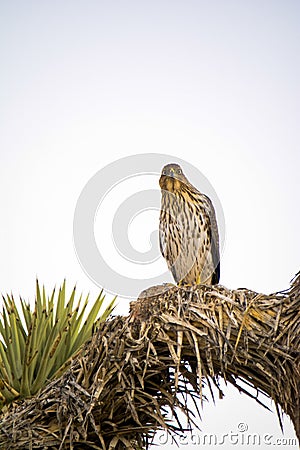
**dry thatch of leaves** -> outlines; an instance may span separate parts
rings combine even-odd
[[[198,408],[204,398],[203,389],[208,394],[213,384],[218,387],[219,376],[239,389],[245,391],[238,381],[243,380],[249,387],[248,395],[252,396],[253,388],[273,399],[281,418],[281,410],[289,415],[293,421],[298,438],[300,434],[299,402],[300,382],[300,324],[299,320],[300,302],[300,272],[288,291],[267,295],[259,294],[246,289],[230,290],[220,286],[199,286],[183,288],[168,285],[153,287],[144,292],[137,301],[132,303],[130,317],[116,317],[102,324],[97,332],[62,377],[52,382],[37,396],[12,407],[2,415],[0,426],[0,449],[8,449],[135,449],[147,448],[155,431],[163,428],[172,433],[180,432],[182,427],[176,413],[180,407],[192,423],[192,417],[187,405],[187,399],[192,398]],[[169,408],[173,412],[175,421],[171,422],[165,417]]]

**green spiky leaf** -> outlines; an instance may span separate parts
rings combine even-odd
[[[51,297],[47,297],[44,286],[41,291],[38,281],[36,281],[36,296],[33,308],[21,298],[17,303],[12,295],[3,297],[3,305],[0,317],[0,407],[19,398],[30,397],[46,385],[48,381],[61,374],[67,367],[72,357],[91,336],[95,325],[101,321],[105,321],[114,308],[115,298],[108,304],[100,316],[99,311],[103,305],[105,297],[102,291],[89,309],[88,295],[82,302],[82,294],[76,301],[76,286],[67,300],[66,293],[66,282],[64,281],[57,294],[55,288],[52,292]]]

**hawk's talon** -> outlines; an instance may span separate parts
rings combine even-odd
[[[181,280],[177,283],[177,287],[184,288],[192,287],[196,285],[195,284],[189,283],[182,280]]]

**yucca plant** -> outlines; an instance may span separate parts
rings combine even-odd
[[[11,294],[3,298],[3,305],[0,317],[0,408],[16,399],[30,397],[36,393],[52,379],[59,375],[67,368],[71,358],[90,337],[99,322],[105,321],[114,308],[115,298],[110,302],[99,317],[99,312],[105,297],[102,290],[87,313],[89,295],[83,300],[82,295],[75,301],[76,286],[73,290],[70,297],[66,300],[66,282],[64,281],[57,295],[54,287],[50,297],[46,295],[45,288],[41,290],[37,279],[36,284],[36,296],[33,310],[28,303],[20,298],[19,305]]]
[[[4,412],[0,418],[0,450],[34,449],[45,450],[87,450],[96,449],[133,450],[149,448],[154,432],[159,429],[171,433],[176,439],[176,432],[186,440],[188,428],[198,425],[190,408],[193,402],[200,416],[199,406],[207,399],[214,398],[214,385],[219,391],[219,396],[223,396],[219,383],[220,377],[263,405],[263,394],[274,401],[280,419],[282,410],[288,414],[294,423],[297,436],[300,440],[300,323],[299,319],[300,303],[300,271],[288,290],[267,295],[246,289],[232,290],[220,285],[205,285],[178,287],[154,286],[144,291],[136,301],[131,303],[131,313],[125,317],[118,316],[102,323],[65,373],[51,382],[33,398]],[[187,426],[177,413],[179,407],[189,418]],[[170,420],[169,410],[173,415],[174,421]],[[297,444],[292,439],[289,447]]]

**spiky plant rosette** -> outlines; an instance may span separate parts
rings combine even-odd
[[[12,295],[3,296],[3,304],[0,316],[0,407],[18,399],[33,396],[51,380],[61,374],[68,367],[70,360],[84,343],[90,338],[95,328],[101,321],[105,321],[113,309],[114,300],[109,303],[99,318],[99,312],[103,305],[105,297],[102,290],[94,302],[89,302],[89,296],[76,298],[76,286],[68,299],[66,295],[66,282],[64,281],[58,292],[54,288],[51,295],[47,297],[44,286],[41,290],[38,281],[36,282],[36,295],[33,308],[22,297],[17,302]]]
[[[170,432],[183,430],[179,420],[174,424],[167,419],[166,408],[172,411],[175,418],[178,406],[192,418],[188,403],[191,395],[199,405],[204,397],[203,382],[209,387],[214,383],[218,388],[218,378],[221,377],[253,398],[253,389],[273,400],[279,411],[283,411],[291,417],[298,437],[300,436],[299,406],[300,381],[300,338],[299,321],[300,299],[300,273],[287,291],[268,295],[260,294],[246,289],[230,290],[222,286],[195,286],[190,288],[157,286],[145,291],[137,301],[132,303],[130,317],[116,317],[101,324],[98,330],[74,360],[71,367],[60,378],[53,381],[36,396],[10,411],[0,422],[0,447],[7,450],[36,448],[45,450],[80,449],[114,450],[148,448],[155,430],[164,428]]]

